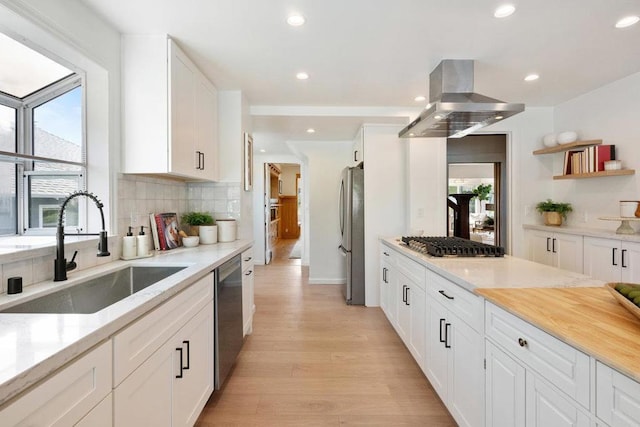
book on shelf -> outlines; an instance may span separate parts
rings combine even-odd
[[[611,160],[616,160],[615,151],[615,145],[601,145],[594,147],[596,149],[594,155],[594,162],[596,166],[596,171],[605,171],[604,162]]]
[[[150,214],[150,220],[154,244],[157,250],[170,250],[182,246],[182,239],[179,233],[178,217],[176,213],[161,213],[153,214]]]
[[[585,148],[584,150],[569,150],[565,152],[563,167],[563,175],[582,174],[604,171],[604,162],[610,160],[615,160],[615,145],[598,145]]]

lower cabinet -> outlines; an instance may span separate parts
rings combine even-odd
[[[190,426],[194,424],[213,390],[213,302],[209,302],[172,337],[155,352],[114,390],[114,420],[116,426],[138,426],[142,425],[165,426]]]
[[[254,309],[254,292],[255,276],[253,254],[253,248],[250,248],[242,253],[241,257],[242,273],[242,288],[243,320],[243,335],[245,336],[252,333],[252,324]]]
[[[598,418],[612,427],[625,426],[640,426],[640,384],[628,377],[597,361],[596,368],[596,414]]]
[[[438,291],[443,291],[454,303],[456,298],[440,286],[444,283],[428,280],[428,293],[426,301],[426,343],[425,372],[435,390],[443,401],[456,421],[461,426],[484,426],[484,373],[482,347],[483,343],[482,336],[458,317],[455,313],[455,306],[447,307],[439,302],[433,294],[443,295]],[[432,279],[437,275],[433,274]],[[462,290],[457,292],[467,292]]]
[[[111,426],[111,405],[105,402],[111,393],[112,363],[112,348],[111,341],[107,341],[53,375],[11,404],[0,411],[0,424],[4,426],[68,426],[77,424],[84,425]],[[95,424],[83,421],[87,416],[90,422],[99,413],[103,414]],[[104,410],[106,404],[109,410]]]
[[[385,246],[381,245],[379,258],[380,264],[380,274],[379,278],[380,292],[380,306],[391,324],[395,326],[398,306],[397,307],[395,275],[396,275],[395,266],[396,253]]]
[[[407,347],[420,367],[424,370],[425,346],[425,295],[424,284],[412,280],[402,273],[398,271],[396,284],[397,314],[397,331]]]

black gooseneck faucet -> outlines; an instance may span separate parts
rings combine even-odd
[[[100,236],[98,247],[98,257],[109,256],[108,245],[102,202],[92,193],[84,191],[79,191],[71,194],[64,200],[61,206],[58,218],[56,238],[56,258],[54,261],[54,281],[62,281],[67,280],[67,272],[74,269],[78,266],[74,261],[77,254],[77,250],[74,254],[71,261],[67,263],[64,252],[64,235],[71,235],[82,236],[95,235]],[[70,200],[80,196],[84,196],[94,201],[100,212],[102,223],[102,230],[98,233],[69,233],[65,234],[63,225],[65,209]]]

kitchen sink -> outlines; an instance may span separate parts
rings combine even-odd
[[[87,314],[94,313],[115,303],[185,268],[186,267],[152,266],[132,266],[97,277],[78,284],[11,307],[1,310],[0,313],[58,313],[65,314],[70,313]]]

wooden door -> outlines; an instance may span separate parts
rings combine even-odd
[[[281,204],[280,221],[280,237],[286,239],[295,239],[299,238],[299,232],[297,210],[297,196],[281,196],[280,199]]]

